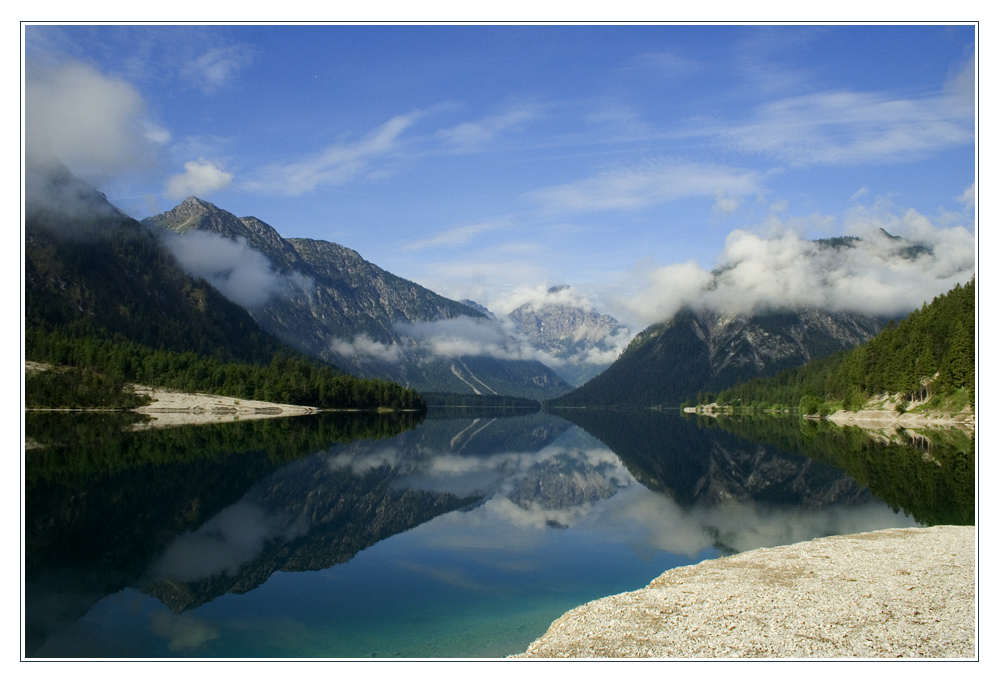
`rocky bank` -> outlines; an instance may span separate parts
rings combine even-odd
[[[598,600],[572,610],[559,619],[518,658],[935,658],[960,659],[977,658],[976,527],[941,526],[922,529],[895,529],[845,536],[824,538],[788,546],[751,551],[666,572],[643,589]]]

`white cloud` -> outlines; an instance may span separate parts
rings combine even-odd
[[[760,176],[756,171],[705,163],[683,162],[663,162],[605,172],[568,184],[543,189],[527,194],[528,198],[549,211],[583,212],[619,209],[637,209],[689,197],[706,196],[713,197],[720,193],[738,196],[754,194],[760,191]]]
[[[975,208],[976,194],[976,185],[972,184],[967,187],[966,188],[961,196],[954,198],[958,201],[961,202],[966,210],[971,210]]]
[[[757,109],[751,121],[717,130],[719,136],[744,152],[764,154],[794,165],[886,164],[922,159],[932,152],[969,144],[973,141],[973,120],[966,108],[957,106],[953,97],[941,95],[922,99],[895,99],[885,94],[843,91],[817,93],[775,101]]]
[[[435,135],[447,145],[456,148],[461,151],[469,151],[477,149],[508,131],[513,130],[518,130],[523,123],[537,118],[538,113],[530,109],[520,108],[497,116],[489,117],[473,122],[468,122],[460,124],[451,128],[438,130]]]
[[[547,305],[562,305],[580,309],[589,312],[595,309],[594,304],[588,296],[573,286],[551,286],[547,284],[522,285],[506,293],[501,297],[493,300],[489,305],[504,315],[526,304],[537,310]]]
[[[393,118],[358,142],[330,146],[317,155],[299,161],[262,168],[256,173],[256,177],[243,185],[248,190],[295,196],[323,187],[342,185],[366,173],[376,173],[372,168],[375,163],[388,157],[399,150],[401,145],[400,136],[422,116],[418,112]],[[386,169],[377,169],[378,174],[384,174]]]
[[[212,93],[228,85],[244,67],[248,66],[253,60],[253,54],[249,47],[242,45],[232,45],[232,46],[213,48],[190,60],[181,70],[181,76],[187,79],[206,93]]]
[[[721,189],[717,189],[714,194],[716,202],[713,210],[719,213],[728,214],[734,213],[739,207],[741,203],[740,198],[727,197],[725,193]]]
[[[197,161],[190,161],[184,164],[185,171],[184,173],[171,176],[167,182],[167,192],[172,198],[179,199],[192,195],[203,196],[230,186],[232,182],[232,174],[224,171],[213,163],[202,158]]]
[[[396,330],[402,335],[413,341],[426,352],[434,356],[454,358],[465,356],[484,356],[512,360],[534,359],[536,352],[526,345],[520,344],[504,326],[502,322],[482,318],[461,317],[450,319],[397,325]]]
[[[312,287],[311,279],[297,272],[284,274],[275,270],[268,259],[260,252],[249,246],[244,237],[234,240],[212,233],[195,231],[182,235],[167,232],[164,236],[164,241],[185,271],[191,275],[203,278],[230,300],[246,308],[254,308],[264,305],[274,296],[290,295],[297,292],[308,292]]]
[[[402,348],[397,344],[380,342],[372,339],[366,335],[359,335],[351,341],[343,340],[337,340],[332,343],[330,348],[334,352],[347,358],[363,357],[372,358],[391,363],[398,363],[402,358]]]
[[[974,240],[970,231],[961,225],[939,225],[914,210],[894,212],[888,207],[860,207],[848,213],[843,219],[843,233],[863,238],[851,248],[829,248],[803,236],[804,230],[793,222],[783,223],[774,218],[764,228],[765,235],[738,229],[729,235],[718,261],[722,268],[714,275],[691,262],[646,269],[641,274],[642,286],[623,300],[629,311],[646,324],[667,320],[685,305],[732,313],[748,312],[757,306],[780,307],[810,306],[822,309],[894,316],[904,314],[972,277],[974,268]],[[930,249],[930,253],[909,253],[903,248],[916,242]],[[887,237],[882,230],[909,240],[904,243]]]
[[[149,122],[147,105],[140,94],[130,83],[103,74],[91,67],[77,62],[71,62],[52,66],[29,65],[26,71],[25,94],[26,145],[28,155],[37,160],[47,160],[54,155],[77,174],[94,180],[152,166],[162,142],[169,138],[169,133]]]
[[[642,264],[633,275],[639,284],[639,291],[624,295],[619,300],[619,304],[643,325],[647,325],[669,319],[683,307],[695,301],[711,280],[711,274],[692,261],[687,262],[655,268],[649,263]]]
[[[482,234],[502,229],[509,229],[512,224],[508,221],[495,221],[467,225],[442,232],[427,238],[413,241],[401,247],[405,251],[413,251],[431,248],[460,246],[467,243],[474,238]]]

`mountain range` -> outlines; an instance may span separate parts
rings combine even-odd
[[[170,231],[165,240],[184,267],[193,274],[203,277],[245,308],[263,328],[300,351],[322,358],[346,371],[364,377],[382,377],[421,391],[506,395],[543,399],[557,396],[573,388],[537,359],[517,357],[516,349],[509,349],[509,357],[497,357],[469,348],[467,353],[447,353],[441,348],[456,337],[487,335],[503,354],[507,341],[486,314],[474,307],[444,297],[386,271],[362,258],[356,251],[322,240],[283,238],[273,227],[254,217],[241,218],[191,196],[174,209],[142,221],[149,228]]]
[[[554,406],[625,406],[630,407],[677,406],[704,391],[717,391],[755,377],[768,376],[783,369],[800,365],[867,341],[881,329],[886,320],[860,313],[820,311],[814,308],[778,309],[763,308],[743,314],[728,315],[715,311],[687,307],[665,322],[651,326],[635,337],[613,365],[576,390],[550,402]]]
[[[346,247],[328,241],[282,237],[275,228],[254,217],[242,218],[192,196],[171,210],[137,223],[111,205],[105,197],[61,167],[27,174],[28,226],[26,233],[26,324],[77,326],[88,334],[118,335],[146,345],[248,362],[267,362],[279,350],[311,355],[356,376],[387,379],[422,392],[511,396],[547,401],[553,406],[675,406],[705,391],[714,392],[754,377],[765,376],[864,343],[880,330],[887,319],[855,312],[759,306],[727,313],[704,306],[687,306],[668,320],[646,328],[625,345],[632,332],[612,317],[575,302],[562,285],[500,317],[472,300],[454,301],[380,268]],[[833,256],[858,245],[857,237],[818,241]],[[916,258],[927,248],[900,241],[903,257]]]

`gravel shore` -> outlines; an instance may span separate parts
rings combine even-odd
[[[820,539],[783,547],[757,550],[668,571],[641,590],[601,599],[574,609],[555,621],[546,633],[516,658],[976,658],[976,527],[941,526],[922,529],[896,529]]]
[[[138,386],[134,387],[137,393],[150,395],[153,402],[149,405],[137,408],[133,411],[153,417],[152,421],[141,427],[145,429],[198,424],[209,424],[310,414],[316,412],[315,408],[302,406],[264,402],[200,393],[189,393],[167,389]]]

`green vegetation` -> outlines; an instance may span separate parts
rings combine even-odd
[[[758,378],[721,391],[715,399],[718,403],[748,409],[794,408],[803,414],[825,415],[840,409],[856,411],[878,396],[895,397],[887,408],[903,412],[913,405],[921,408],[956,412],[967,406],[975,407],[975,279],[927,303],[897,324],[891,322],[872,340],[851,350],[798,367],[785,370],[769,378]]]
[[[424,409],[426,405],[422,397],[414,391],[381,379],[361,379],[346,375],[319,361],[296,355],[274,354],[269,364],[227,362],[194,353],[156,349],[119,338],[112,340],[92,336],[73,337],[60,332],[34,328],[25,332],[26,357],[31,360],[74,367],[69,372],[45,374],[44,394],[34,393],[36,382],[26,383],[26,407],[105,406],[94,393],[79,394],[73,382],[77,377],[100,377],[95,383],[119,388],[124,382],[217,394],[238,398],[330,408],[363,408]]]
[[[131,407],[124,385],[134,383],[219,394],[240,398],[332,408],[424,409],[423,399],[414,391],[382,379],[363,380],[346,375],[334,367],[305,356],[263,331],[250,315],[204,281],[187,276],[154,232],[114,209],[104,198],[65,172],[37,181],[33,194],[75,198],[70,212],[58,202],[27,207],[25,227],[25,359],[71,369],[33,377],[27,383],[27,407]]]
[[[26,451],[26,486],[31,487],[44,482],[65,489],[84,486],[87,481],[105,479],[129,470],[153,467],[186,467],[193,463],[205,462],[211,467],[218,460],[233,460],[237,465],[228,465],[232,472],[248,472],[247,482],[262,475],[248,464],[252,461],[265,463],[262,467],[269,472],[276,465],[286,463],[319,451],[335,443],[349,443],[359,439],[376,440],[390,438],[417,426],[423,419],[422,414],[362,412],[329,413],[276,420],[261,420],[135,431],[132,426],[142,417],[126,413],[70,413],[28,412],[25,417],[25,440],[33,446]]]
[[[848,473],[858,484],[867,488],[895,511],[902,510],[918,522],[929,525],[944,524],[975,525],[975,435],[958,429],[899,430],[886,442],[874,439],[864,429],[808,420],[742,416],[738,417],[721,417],[707,424],[755,442],[770,443],[785,451],[802,454],[817,462],[830,464]]]
[[[147,405],[150,401],[148,396],[135,394],[130,385],[120,378],[113,378],[106,375],[74,368],[56,368],[39,371],[27,371],[25,377],[25,408],[44,409],[75,408],[81,407],[113,409],[126,409]]]

